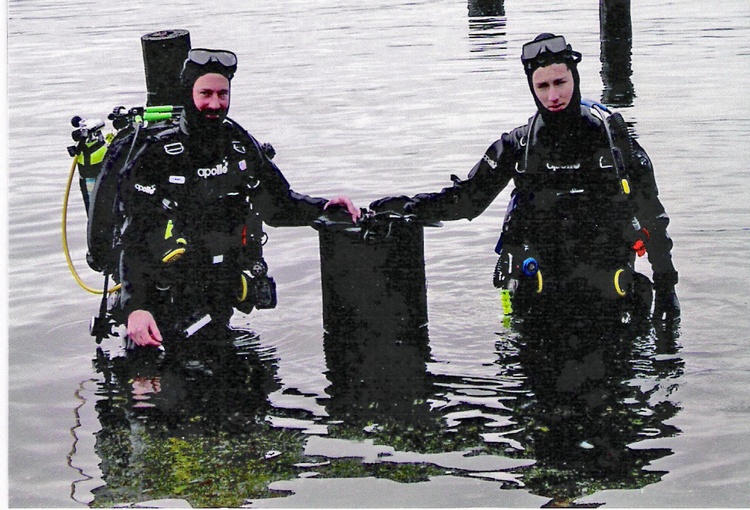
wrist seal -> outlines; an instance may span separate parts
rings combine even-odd
[[[655,273],[653,276],[654,287],[657,289],[668,287],[674,287],[678,282],[678,271],[669,271],[671,272],[659,273]]]

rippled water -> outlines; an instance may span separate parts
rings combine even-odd
[[[671,217],[683,318],[676,338],[612,327],[603,333],[562,323],[540,333],[505,329],[491,278],[493,250],[508,190],[480,218],[424,229],[429,330],[413,331],[399,350],[383,348],[372,331],[352,338],[373,348],[347,357],[330,350],[337,339],[323,333],[317,233],[311,229],[269,229],[268,260],[279,287],[280,307],[248,317],[256,336],[247,340],[246,354],[252,358],[254,400],[239,410],[257,417],[257,445],[242,444],[279,498],[252,497],[252,506],[538,507],[552,500],[618,506],[750,506],[748,299],[750,228],[748,180],[750,124],[745,98],[750,82],[750,5],[744,0],[632,2],[632,76],[622,84],[633,96],[622,108],[655,163],[662,199]],[[238,52],[241,67],[233,83],[232,117],[277,149],[276,161],[296,190],[319,197],[345,193],[362,206],[383,195],[439,190],[452,172],[462,177],[500,133],[524,123],[534,108],[517,59],[521,44],[541,31],[562,32],[585,57],[580,66],[584,96],[599,100],[607,93],[601,75],[598,9],[585,3],[505,1],[504,14],[472,18],[465,1],[353,2],[215,2],[210,6],[173,1],[112,3],[11,0],[9,7],[9,407],[9,488],[11,506],[75,506],[149,498],[149,494],[116,489],[147,471],[154,407],[161,402],[150,378],[136,379],[143,401],[127,407],[122,400],[133,391],[129,372],[99,357],[86,327],[99,299],[80,290],[67,272],[59,241],[62,193],[70,162],[66,152],[72,115],[104,117],[116,105],[138,106],[146,100],[139,36],[166,28],[188,28],[194,46],[225,47]],[[90,286],[100,281],[85,270],[84,214],[79,197],[71,197],[69,237],[74,259]],[[200,369],[191,370],[160,381],[201,381]],[[208,393],[204,395],[220,411],[233,400]],[[119,343],[111,339],[100,353],[115,358]],[[213,414],[186,406],[203,419]]]

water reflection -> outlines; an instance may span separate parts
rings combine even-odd
[[[509,402],[514,420],[521,429],[505,436],[518,446],[514,455],[534,457],[536,464],[524,475],[525,486],[533,493],[553,498],[555,504],[567,504],[585,495],[604,489],[633,489],[657,482],[666,473],[647,469],[650,462],[671,454],[671,450],[638,444],[642,440],[674,436],[680,431],[666,422],[679,412],[679,406],[669,399],[683,370],[683,361],[676,355],[678,348],[675,330],[667,329],[658,331],[648,328],[636,332],[631,325],[601,320],[595,321],[573,321],[567,324],[546,324],[542,321],[517,325],[517,334],[505,338],[497,344],[501,374],[521,382],[514,392],[515,398]]]
[[[634,86],[631,79],[632,73],[631,59],[632,55],[632,29],[629,0],[612,0],[600,3],[600,58],[602,65],[601,76],[603,81],[602,102],[610,106],[621,107],[632,106],[635,95]]]
[[[397,215],[384,214],[367,218],[358,229],[346,229],[320,225],[321,270],[323,299],[324,348],[329,386],[326,390],[329,397],[324,404],[334,426],[329,429],[333,435],[362,436],[364,429],[398,440],[410,439],[400,446],[415,451],[425,451],[413,439],[432,437],[440,427],[440,415],[432,412],[428,399],[433,392],[426,365],[430,359],[424,253],[423,227]]]
[[[483,2],[477,1],[469,3],[469,39],[471,44],[470,49],[473,58],[479,59],[500,60],[504,59],[508,51],[508,44],[506,27],[507,23],[505,16],[503,2]]]
[[[260,348],[257,337],[250,333],[215,331],[162,352],[153,349],[122,352],[112,352],[99,348],[93,361],[95,369],[100,376],[95,407],[101,427],[96,436],[96,452],[101,459],[100,467],[105,485],[93,490],[93,506],[103,506],[170,497],[182,497],[199,506],[238,506],[247,497],[269,496],[267,485],[271,480],[292,477],[289,471],[301,452],[301,438],[293,432],[273,433],[265,420],[270,407],[268,395],[277,389],[276,360],[271,351]]]
[[[496,480],[503,489],[525,489],[533,494],[550,498],[550,505],[574,505],[576,500],[604,489],[636,489],[659,481],[665,473],[648,467],[653,461],[671,455],[672,451],[643,441],[674,436],[681,432],[668,422],[679,412],[679,405],[670,399],[683,372],[683,362],[678,355],[678,329],[655,329],[649,324],[634,325],[602,320],[575,320],[565,325],[540,321],[529,324],[517,323],[497,341],[496,377],[441,375],[430,355],[427,327],[407,327],[395,322],[381,321],[381,327],[355,328],[341,324],[335,335],[326,333],[325,345],[330,397],[324,404],[329,414],[329,437],[361,441],[369,440],[400,452],[399,461],[390,454],[358,464],[357,473],[409,482],[423,480],[426,475],[446,474],[437,467],[450,468],[452,474]],[[474,469],[469,460],[496,459],[495,469]],[[458,453],[449,464],[440,464],[434,455]],[[412,465],[411,473],[394,473],[399,463]]]
[[[344,330],[333,327],[333,333],[326,332],[324,339],[324,347],[330,387],[326,390],[330,397],[325,407],[333,420],[345,420],[347,425],[360,428],[374,422],[381,423],[395,421],[403,425],[430,422],[430,407],[428,400],[432,392],[431,383],[427,373],[427,363],[430,357],[428,341],[428,331],[426,326],[411,329],[393,321],[387,321],[382,327],[375,328],[366,326]]]

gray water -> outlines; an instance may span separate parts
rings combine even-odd
[[[518,60],[521,44],[544,30],[563,34],[585,57],[580,67],[584,97],[600,100],[606,92],[601,76],[597,2],[505,2],[505,15],[471,18],[464,0],[273,2],[87,2],[11,0],[8,10],[9,90],[9,502],[18,507],[60,507],[93,505],[105,482],[95,434],[101,431],[102,375],[91,366],[97,348],[87,331],[89,318],[96,313],[99,298],[80,289],[69,274],[60,248],[60,219],[72,115],[104,117],[117,105],[136,106],[145,103],[140,36],[170,27],[189,29],[193,45],[236,50],[241,65],[233,84],[232,117],[277,150],[276,162],[297,191],[316,196],[349,195],[360,207],[384,195],[438,190],[448,184],[451,172],[463,177],[499,134],[525,122],[534,108]],[[633,0],[632,99],[621,107],[655,164],[661,197],[670,215],[683,316],[677,336],[664,351],[653,331],[639,336],[623,376],[613,385],[624,394],[605,425],[615,431],[635,427],[608,461],[629,471],[629,476],[581,479],[568,502],[627,507],[750,507],[750,370],[748,301],[750,229],[748,180],[750,127],[746,95],[750,87],[750,4],[745,0],[701,1]],[[430,380],[427,402],[443,437],[461,437],[461,447],[425,452],[371,428],[346,427],[331,410],[330,368],[325,358],[317,232],[312,229],[270,229],[266,253],[279,289],[279,308],[253,313],[247,321],[258,336],[255,346],[271,360],[276,384],[268,393],[268,428],[282,432],[297,431],[307,459],[338,466],[344,458],[363,462],[365,476],[313,475],[314,468],[270,484],[286,497],[253,499],[250,506],[327,507],[540,507],[563,485],[532,433],[534,410],[543,411],[512,331],[501,324],[499,301],[491,284],[495,240],[509,193],[506,189],[481,217],[425,230],[430,359],[415,370]],[[73,259],[89,286],[101,283],[85,266],[85,214],[78,194],[71,195],[69,239]],[[412,484],[372,473],[396,466],[436,469]],[[107,352],[117,351],[117,339],[104,341]],[[601,447],[582,440],[579,450]]]

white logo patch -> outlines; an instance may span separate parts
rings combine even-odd
[[[152,195],[154,194],[156,190],[156,186],[154,185],[144,185],[136,183],[134,186],[136,190],[147,194]]]
[[[171,175],[169,178],[169,182],[173,184],[184,184],[185,182],[185,177],[183,176]]]
[[[492,169],[496,169],[497,167],[497,162],[493,160],[486,154],[483,156],[483,160],[487,162]]]
[[[225,161],[212,168],[202,168],[197,170],[197,174],[199,177],[206,178],[221,175],[228,173],[228,164],[226,160]]]
[[[571,164],[567,165],[554,165],[548,162],[545,167],[549,170],[555,171],[562,170],[576,170],[580,169],[581,165],[580,163]]]

